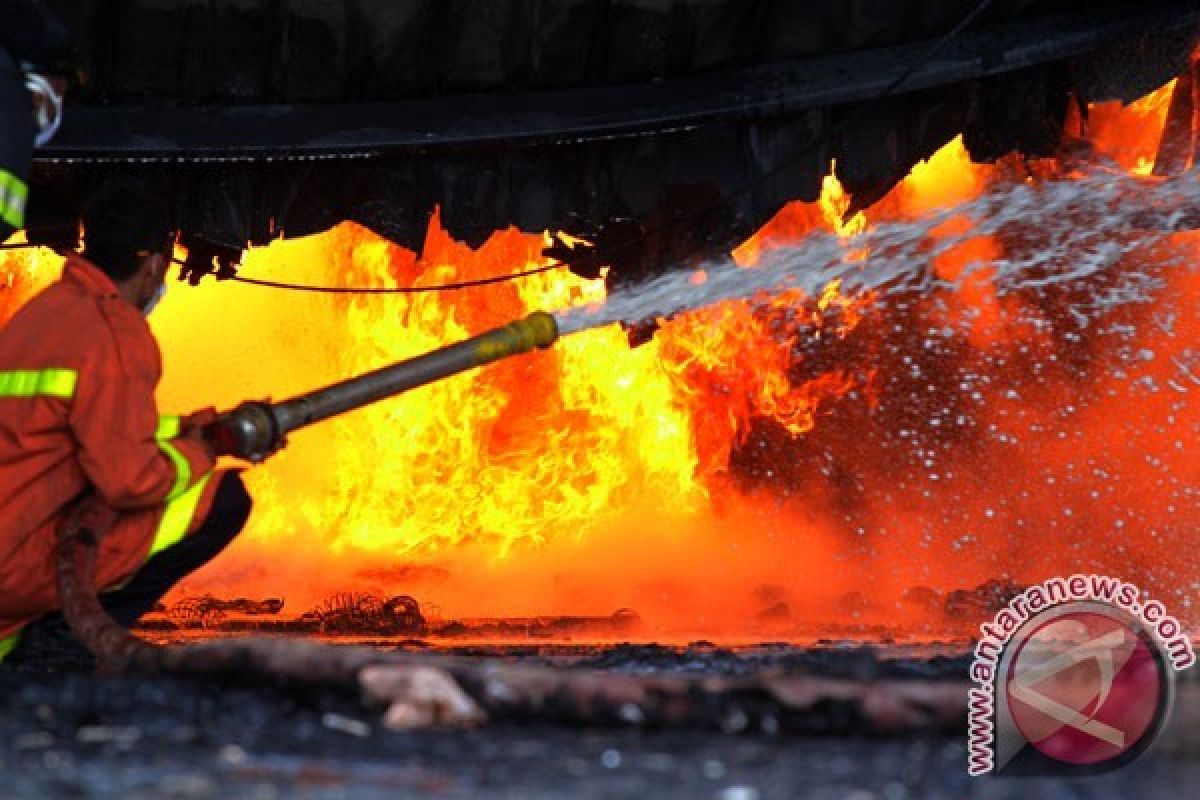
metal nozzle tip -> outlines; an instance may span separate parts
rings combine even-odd
[[[558,326],[554,316],[546,312],[539,311],[532,313],[525,318],[524,322],[532,336],[535,346],[541,348],[547,348],[556,341],[559,336]]]

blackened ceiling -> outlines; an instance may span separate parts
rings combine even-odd
[[[63,135],[39,163],[31,218],[48,231],[69,217],[89,187],[118,173],[151,172],[169,185],[183,228],[210,240],[237,244],[311,233],[351,218],[406,246],[418,249],[435,206],[453,235],[475,245],[497,228],[555,229],[623,243],[617,267],[630,274],[652,271],[687,253],[720,252],[759,227],[790,199],[814,199],[833,158],[843,183],[861,206],[882,195],[915,164],[961,131],[973,156],[985,161],[1015,150],[1031,154],[1054,153],[1070,99],[1133,99],[1180,72],[1196,39],[1197,4],[1165,1],[1079,3],[1037,0],[998,2],[957,36],[943,38],[976,8],[978,0],[842,0],[820,4],[769,0],[98,0],[52,2],[76,36],[76,59],[88,82],[73,92]]]

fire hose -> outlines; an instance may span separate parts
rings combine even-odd
[[[554,316],[537,311],[520,320],[425,354],[279,402],[259,401],[245,403],[219,416],[204,432],[216,451],[257,463],[282,446],[290,432],[407,391],[506,358],[549,347],[560,337]],[[112,672],[136,667],[149,672],[159,660],[155,647],[128,633],[110,618],[99,603],[95,582],[96,547],[118,516],[91,492],[77,501],[60,532],[57,556],[58,589],[64,616],[76,637],[96,656],[101,668]]]
[[[520,320],[426,354],[277,403],[249,402],[218,418],[208,433],[220,451],[257,463],[280,446],[289,432],[441,379],[512,356],[549,347],[560,335],[553,315],[537,311]]]

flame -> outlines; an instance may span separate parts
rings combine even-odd
[[[1087,115],[1085,135],[1098,154],[1113,161],[1121,168],[1138,175],[1150,175],[1153,168],[1155,156],[1169,105],[1177,80],[1173,80],[1125,107],[1116,101],[1092,104]]]
[[[1049,297],[1000,297],[987,265],[1014,245],[995,237],[977,237],[936,258],[931,269],[957,287],[883,308],[832,283],[814,298],[789,290],[762,304],[727,302],[661,322],[649,344],[634,348],[617,326],[569,336],[552,349],[450,379],[295,434],[285,451],[245,476],[257,503],[249,528],[230,550],[179,591],[285,595],[297,611],[340,589],[408,592],[447,615],[641,612],[657,636],[702,634],[731,640],[770,628],[790,637],[876,622],[948,625],[902,599],[913,587],[955,588],[997,577],[1021,581],[1085,569],[1106,569],[1166,594],[1188,592],[1200,573],[1179,547],[1195,548],[1197,465],[1186,456],[1200,420],[1187,394],[1136,389],[1148,378],[1165,385],[1176,365],[1190,363],[1200,285],[1194,273],[1172,275],[1158,305],[1135,320],[1115,311],[1112,322],[1138,326],[1140,355],[1129,364],[1125,344],[1075,338]],[[167,365],[159,402],[164,408],[229,407],[247,398],[281,398],[432,349],[536,310],[604,301],[603,283],[556,271],[460,292],[381,296],[286,294],[240,284],[173,285],[152,320]],[[353,224],[249,251],[243,269],[247,275],[301,282],[426,287],[540,266],[546,236],[500,230],[476,251],[450,239],[434,215],[421,254],[406,251]],[[853,240],[875,220],[914,218],[973,197],[1002,176],[1057,168],[1011,158],[997,165],[973,165],[960,137],[943,147],[872,208],[847,216],[852,202],[831,170],[817,203],[791,203],[732,255],[750,269],[764,253],[822,229],[842,237],[849,258],[863,258]],[[1124,170],[1148,172],[1166,113],[1170,84],[1128,107],[1094,105],[1080,134]],[[41,250],[4,254],[0,315],[5,317],[56,274],[58,258]],[[414,565],[438,567],[394,582],[387,570]],[[934,235],[946,236],[970,223],[960,219]],[[1177,246],[1196,249],[1196,237],[1180,234]],[[1172,327],[1146,323],[1174,312]]]

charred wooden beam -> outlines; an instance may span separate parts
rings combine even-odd
[[[1196,79],[1200,69],[1200,60],[1194,62],[1177,79],[1172,95],[1153,170],[1154,175],[1162,177],[1178,175],[1184,172],[1190,164],[1194,163],[1200,131],[1198,127],[1200,111],[1197,107],[1197,97],[1200,93],[1200,82]]]

